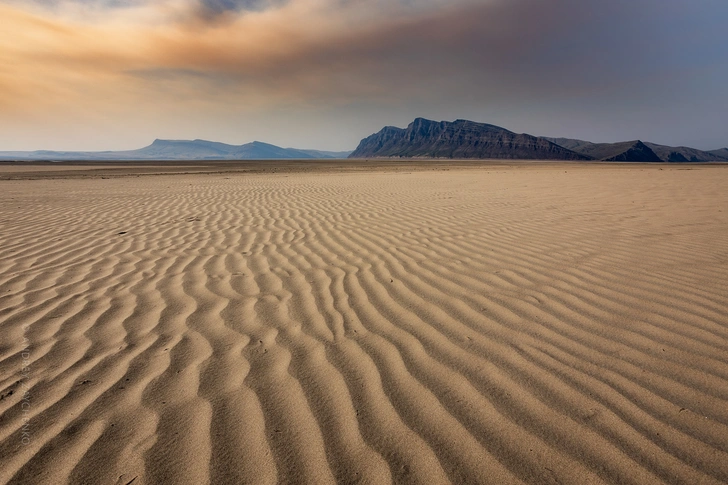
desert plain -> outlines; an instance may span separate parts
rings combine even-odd
[[[0,164],[0,484],[324,484],[328,483],[499,484],[728,484],[728,165],[344,161],[338,162],[139,164]]]

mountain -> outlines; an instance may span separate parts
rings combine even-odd
[[[561,146],[596,159],[610,161],[636,161],[645,162],[652,161],[675,162],[693,162],[728,161],[728,148],[724,157],[719,154],[720,150],[708,152],[688,147],[673,147],[646,142],[636,141],[616,143],[606,143],[598,144],[583,140],[564,138],[546,138]]]
[[[644,142],[638,140],[618,143],[594,143],[579,139],[537,137],[526,134],[517,134],[499,126],[463,120],[437,122],[418,117],[406,128],[388,127],[362,140],[355,152],[338,152],[307,149],[285,148],[257,141],[241,145],[234,145],[204,140],[156,140],[149,146],[135,150],[84,152],[58,151],[0,151],[0,160],[90,161],[239,160],[380,158],[514,159],[535,160],[593,160],[649,162],[689,162],[728,161],[728,147],[707,152],[688,147],[673,147]]]
[[[230,159],[267,158],[290,158],[282,148],[258,142],[237,146],[203,140],[188,141],[184,140],[161,140],[157,139],[150,146],[134,151],[137,157],[145,159],[181,159],[185,158],[198,159]],[[309,158],[309,156],[301,153],[296,153],[297,158]]]
[[[163,140],[157,139],[151,145],[137,150],[90,152],[71,152],[49,151],[44,150],[29,152],[0,152],[0,159],[11,160],[248,160],[346,158],[350,152],[329,152],[313,150],[301,150],[290,148],[283,148],[273,145],[256,141],[242,145],[233,145],[203,140]]]
[[[518,134],[497,126],[462,120],[451,122],[439,122],[418,118],[405,129],[390,126],[362,140],[358,147],[348,158],[404,157],[466,159],[525,159],[548,160],[589,160],[589,158],[544,139],[525,134]]]

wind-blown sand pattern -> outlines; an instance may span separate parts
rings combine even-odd
[[[703,484],[728,483],[728,169],[718,166],[584,166],[559,164],[411,172],[170,175],[114,178],[0,181],[0,483],[28,484],[439,483]]]

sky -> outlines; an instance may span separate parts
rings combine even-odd
[[[715,149],[728,145],[728,2],[721,0],[0,0],[0,150],[117,150],[144,147],[156,139],[205,139],[237,144],[258,140],[286,147],[353,150],[361,139],[388,125],[405,127],[416,117],[443,120],[468,119],[540,136],[559,136],[605,142],[640,139],[663,144]]]

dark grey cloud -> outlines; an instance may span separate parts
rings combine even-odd
[[[130,7],[147,4],[151,1],[149,0],[30,0],[31,2],[48,7],[55,7],[65,3],[75,3],[93,7],[106,8],[119,8]],[[20,3],[19,1],[11,0],[7,3]]]
[[[150,69],[136,69],[124,71],[125,73],[131,76],[150,81],[162,81],[182,79],[186,78],[205,79],[212,77],[215,77],[205,71],[190,69],[156,68],[152,68]]]
[[[194,13],[198,20],[205,22],[215,21],[241,13],[246,12],[254,12],[261,11],[284,4],[287,0],[197,0],[196,8],[194,8]]]
[[[402,117],[423,114],[435,117],[468,117],[507,125],[514,129],[541,134],[585,137],[601,141],[641,138],[676,144],[695,144],[705,149],[728,144],[728,86],[722,81],[728,77],[728,31],[723,23],[728,16],[728,3],[708,0],[612,0],[513,0],[448,9],[425,17],[384,24],[325,45],[290,62],[287,69],[297,69],[302,77],[309,69],[320,69],[335,80],[365,79],[371,91],[400,100],[398,111]],[[382,122],[372,113],[372,127]]]
[[[259,11],[274,5],[282,3],[282,1],[272,0],[190,0],[190,3],[199,15],[204,16],[213,17],[228,13],[233,13],[245,11]],[[141,5],[162,4],[160,0],[29,0],[35,3],[49,7],[54,7],[68,3],[74,3],[99,8],[119,8],[132,7]],[[0,0],[0,4],[4,1],[19,3],[20,0]]]
[[[250,73],[247,64],[240,70],[243,76],[265,76],[292,74],[291,81],[312,71],[343,75],[355,73],[388,90],[399,91],[433,82],[465,87],[481,86],[501,89],[505,92],[531,93],[540,96],[558,96],[607,89],[635,81],[641,77],[662,73],[673,62],[674,48],[659,31],[648,11],[656,2],[645,0],[633,2],[604,2],[577,0],[513,0],[505,2],[448,9],[413,19],[405,18],[339,34],[288,52],[289,58],[274,59]],[[446,92],[432,92],[433,98],[455,94]],[[234,64],[222,68],[235,70]]]
[[[268,4],[268,0],[200,0],[199,4],[203,12],[204,12],[210,15],[217,15],[228,12],[237,12],[243,10],[258,10],[263,8]]]

